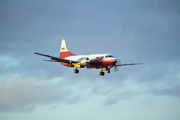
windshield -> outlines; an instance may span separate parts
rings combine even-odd
[[[105,57],[114,57],[112,55],[108,55]]]

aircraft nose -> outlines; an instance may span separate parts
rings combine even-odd
[[[114,57],[115,63],[117,63],[117,59],[115,58]]]

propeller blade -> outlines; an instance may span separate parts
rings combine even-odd
[[[114,72],[120,71],[119,70],[115,65],[114,67]]]

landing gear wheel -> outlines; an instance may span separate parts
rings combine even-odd
[[[102,70],[99,74],[100,76],[104,76],[105,74]]]
[[[107,70],[107,73],[110,73],[110,70]]]
[[[74,73],[78,73],[77,74],[80,72],[78,71],[80,70],[76,69],[75,68]]]

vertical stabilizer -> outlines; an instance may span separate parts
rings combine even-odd
[[[68,51],[66,45],[64,38],[61,43],[60,53],[59,57],[61,58],[65,58],[71,56],[76,56],[76,55]]]
[[[67,51],[65,40],[63,39],[61,43],[60,53],[61,52],[67,52],[68,50]]]

